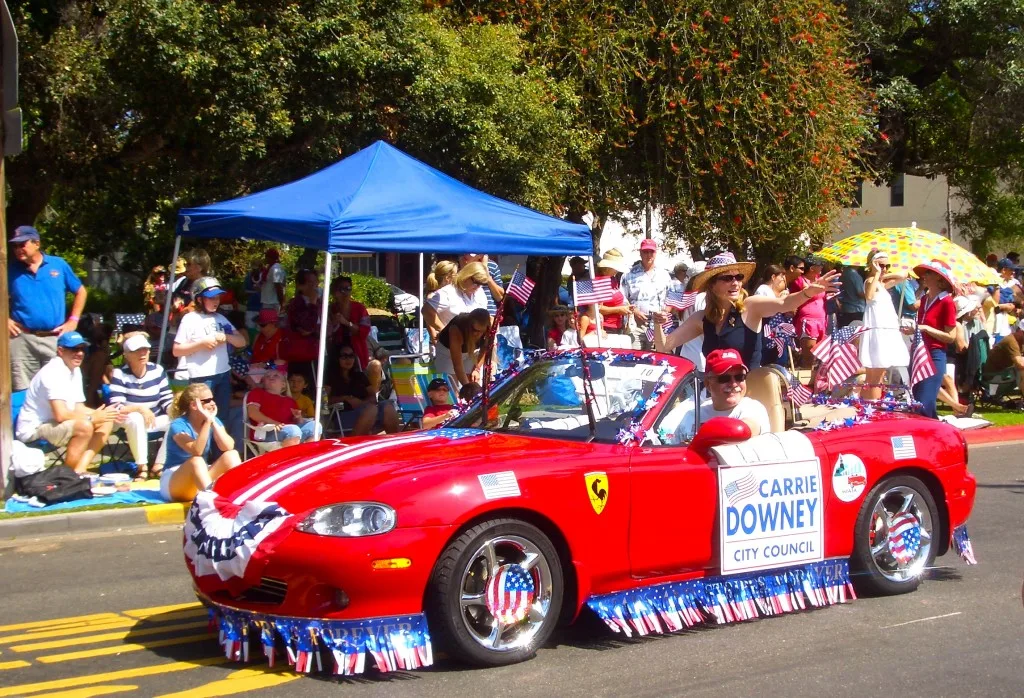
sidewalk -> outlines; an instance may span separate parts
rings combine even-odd
[[[183,524],[189,503],[167,503],[138,506],[130,506],[108,509],[76,512],[72,510],[50,514],[45,514],[0,520],[0,539],[6,539],[34,535],[44,535],[86,531],[138,527],[152,525]]]
[[[1009,425],[1011,426],[993,427],[965,431],[964,435],[968,445],[996,445],[1004,443],[1009,443],[1017,441],[1024,441],[1024,425]]]

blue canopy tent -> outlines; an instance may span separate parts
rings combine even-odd
[[[337,163],[297,181],[240,198],[179,211],[168,296],[164,310],[163,329],[166,333],[171,292],[175,282],[173,262],[178,258],[182,236],[205,238],[245,238],[306,247],[326,251],[325,288],[329,287],[332,253],[378,253],[382,252],[459,254],[478,250],[492,254],[593,255],[592,231],[585,225],[567,222],[486,194],[440,172],[380,140]],[[320,356],[325,355],[327,303],[322,304]],[[317,381],[322,386],[323,361],[319,361]],[[315,410],[320,411],[320,390]]]

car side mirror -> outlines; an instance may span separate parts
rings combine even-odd
[[[715,417],[710,419],[702,425],[690,443],[690,449],[699,454],[706,459],[710,456],[710,449],[718,446],[746,441],[753,436],[750,427],[743,421],[729,417]]]

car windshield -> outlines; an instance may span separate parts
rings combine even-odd
[[[584,404],[583,374],[579,352],[540,359],[497,387],[489,398],[486,430],[582,441],[589,440],[591,436],[589,419]],[[650,399],[659,385],[667,385],[673,381],[673,367],[659,364],[654,356],[649,362],[613,354],[604,356],[588,355],[588,365],[595,395],[592,405],[595,422],[595,441],[612,443],[616,441],[621,430],[628,429],[635,420],[640,420],[652,406]],[[456,427],[479,427],[481,420],[479,397],[477,403],[450,425]]]

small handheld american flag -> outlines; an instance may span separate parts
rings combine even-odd
[[[810,402],[813,394],[809,387],[805,386],[794,378],[787,392],[787,396],[792,402],[795,407],[802,406]]]
[[[933,362],[923,340],[921,332],[917,330],[912,343],[909,382],[911,388],[919,382],[935,375],[936,370]]]
[[[574,289],[575,304],[579,306],[604,303],[611,300],[615,294],[611,284],[612,280],[611,277],[597,277],[593,279],[586,279],[574,280]]]
[[[512,277],[506,290],[507,294],[518,301],[525,306],[528,302],[530,296],[535,286],[535,282],[525,275],[525,273],[517,268]]]
[[[665,336],[668,336],[676,327],[674,320],[670,318],[661,325]],[[653,342],[655,334],[654,326],[653,324],[649,324],[646,331],[646,336],[648,341]]]
[[[673,291],[669,290],[665,299],[665,307],[672,308],[681,311],[685,311],[693,307],[695,304],[698,292],[689,292]]]
[[[857,345],[852,341],[868,330],[864,327],[844,327],[835,331],[812,349],[812,354],[823,362],[819,372],[820,377],[823,373],[829,386],[836,386],[852,375],[859,369],[860,365]]]

